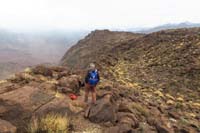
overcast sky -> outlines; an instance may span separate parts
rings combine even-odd
[[[86,29],[118,28],[121,29],[126,28],[145,27],[149,27],[156,26],[161,24],[170,23],[177,23],[187,21],[193,22],[200,23],[200,0],[0,0],[0,28],[17,29],[25,30],[52,29],[71,29],[69,30]]]

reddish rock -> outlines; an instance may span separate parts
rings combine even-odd
[[[178,119],[180,118],[180,115],[176,112],[168,112],[168,115],[173,118]]]
[[[104,97],[98,100],[97,100],[96,104],[90,106],[87,112],[90,113],[85,115],[85,116],[89,116],[88,117],[91,122],[99,123],[103,122],[107,122],[109,121],[113,123],[115,123],[116,119],[116,104],[115,106],[113,102],[112,104],[110,97],[108,95]]]
[[[117,115],[117,120],[119,124],[123,124],[122,123],[132,126],[131,127],[137,128],[138,127],[138,123],[139,123],[136,117],[133,113],[123,112],[118,112]]]
[[[40,74],[44,76],[48,76],[52,77],[53,75],[53,74],[52,70],[48,67],[42,65],[38,65],[40,66],[35,66],[37,67],[33,68],[33,70],[32,70],[34,74]]]
[[[111,127],[106,130],[105,133],[118,133],[119,131],[119,127],[117,126],[113,126],[115,127]]]
[[[17,128],[10,123],[10,122],[3,120],[0,119],[0,133],[16,133],[17,129]]]
[[[162,125],[159,123],[156,124],[156,128],[158,132],[159,133],[173,133],[173,131],[172,131],[167,127],[164,125]]]
[[[134,111],[126,104],[128,103],[121,103],[118,108],[118,111],[121,112],[127,112],[132,113]]]
[[[64,77],[62,78],[58,81],[59,83],[57,84],[61,87],[64,87],[62,88],[69,90],[67,89],[71,89],[73,92],[78,93],[80,90],[79,79],[81,78],[77,75],[72,75],[68,77]]]

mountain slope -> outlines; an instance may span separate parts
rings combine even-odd
[[[177,93],[174,95],[167,93],[162,89],[148,88],[149,87],[143,88],[137,85],[124,85],[116,81],[111,81],[102,77],[100,82],[97,87],[97,100],[96,104],[84,103],[84,88],[81,88],[79,83],[81,78],[78,71],[71,71],[65,67],[47,66],[39,66],[27,69],[23,72],[17,74],[11,78],[6,80],[0,81],[0,131],[7,132],[43,132],[47,130],[51,131],[56,129],[62,131],[70,130],[68,132],[86,132],[111,133],[134,132],[168,133],[181,132],[198,133],[200,130],[199,116],[200,112],[199,95],[194,91],[188,92],[184,95]],[[76,95],[75,99],[70,96],[75,94]],[[39,120],[45,124],[40,124]]]
[[[85,39],[81,41],[66,53],[62,60],[62,65],[75,66],[87,66],[88,62],[93,58],[98,65],[101,69],[103,74],[108,77],[125,83],[135,83],[149,86],[154,87],[163,88],[167,88],[167,90],[173,89],[177,90],[180,89],[198,89],[200,86],[200,61],[199,63],[200,55],[200,28],[193,28],[191,29],[186,29],[168,30],[154,33],[146,35],[140,35],[135,38],[133,34],[133,38],[123,41],[122,43],[117,41],[112,44],[104,44],[110,45],[110,49],[104,48],[104,45],[98,45],[95,52],[94,52],[88,48],[93,48],[93,46],[97,41],[93,39],[92,35],[88,35]],[[106,34],[102,32],[106,37],[109,34],[113,34],[116,32],[111,32]],[[97,39],[102,37],[100,36],[96,36]]]
[[[25,69],[25,71],[17,74],[9,79],[5,80],[0,80],[0,131],[7,132],[11,131],[24,132],[44,132],[43,129],[51,131],[59,130],[73,132],[125,133],[129,132],[168,133],[180,133],[184,132],[189,133],[198,133],[200,130],[200,99],[199,97],[200,93],[198,81],[199,79],[199,33],[200,29],[183,29],[179,30],[171,30],[159,32],[147,35],[130,34],[124,33],[103,31],[93,32],[97,36],[88,36],[87,41],[83,40],[81,42],[91,42],[82,44],[86,47],[83,48],[80,43],[71,50],[79,51],[81,55],[86,53],[87,57],[93,56],[100,70],[101,80],[96,88],[97,92],[97,100],[96,104],[84,103],[84,90],[80,81],[85,78],[81,76],[82,71],[76,69],[72,70],[66,67],[50,66],[39,66]],[[79,58],[74,58],[74,62],[63,61],[64,65],[68,65],[85,68],[88,62],[82,62],[83,64],[79,64],[80,59],[87,60],[84,55]],[[94,44],[99,44],[95,53],[89,49]],[[94,43],[99,37],[106,39],[100,43]],[[121,43],[119,38],[127,38]],[[116,41],[110,38],[117,34],[117,36],[113,37]],[[76,52],[69,55],[73,57]],[[40,125],[40,120],[45,123]],[[110,46],[112,41],[116,42]],[[181,81],[182,83],[174,81]],[[111,37],[108,37],[110,33]]]
[[[79,41],[75,46],[71,47],[69,51],[64,55],[61,61],[62,66],[63,65],[66,65],[70,67],[82,68],[86,68],[89,62],[95,62],[98,60],[99,56],[103,54],[108,52],[111,49],[117,45],[121,44],[129,40],[135,39],[142,36],[142,34],[137,34],[126,32],[112,32],[108,30],[96,30],[91,33],[82,40]]]

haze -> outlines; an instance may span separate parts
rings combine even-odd
[[[200,16],[199,14],[200,10],[199,6],[200,2],[199,0],[0,0],[0,27],[13,30],[37,30],[56,29],[79,30],[92,30],[97,28],[100,29],[106,28],[111,29],[119,28],[123,29],[126,28],[147,27],[151,27],[167,23],[177,23],[185,21],[188,21],[196,23],[200,23]]]

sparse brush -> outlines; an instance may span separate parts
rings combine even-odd
[[[149,116],[149,112],[146,108],[142,106],[138,103],[132,103],[131,105],[133,109],[135,109],[143,115],[143,116],[148,117]]]
[[[36,118],[32,120],[28,127],[28,132],[33,133],[45,132],[50,133],[60,133],[60,132],[64,133],[68,133],[68,131],[69,119],[66,117],[59,114],[55,114],[51,113],[49,114],[48,114],[40,118]]]

